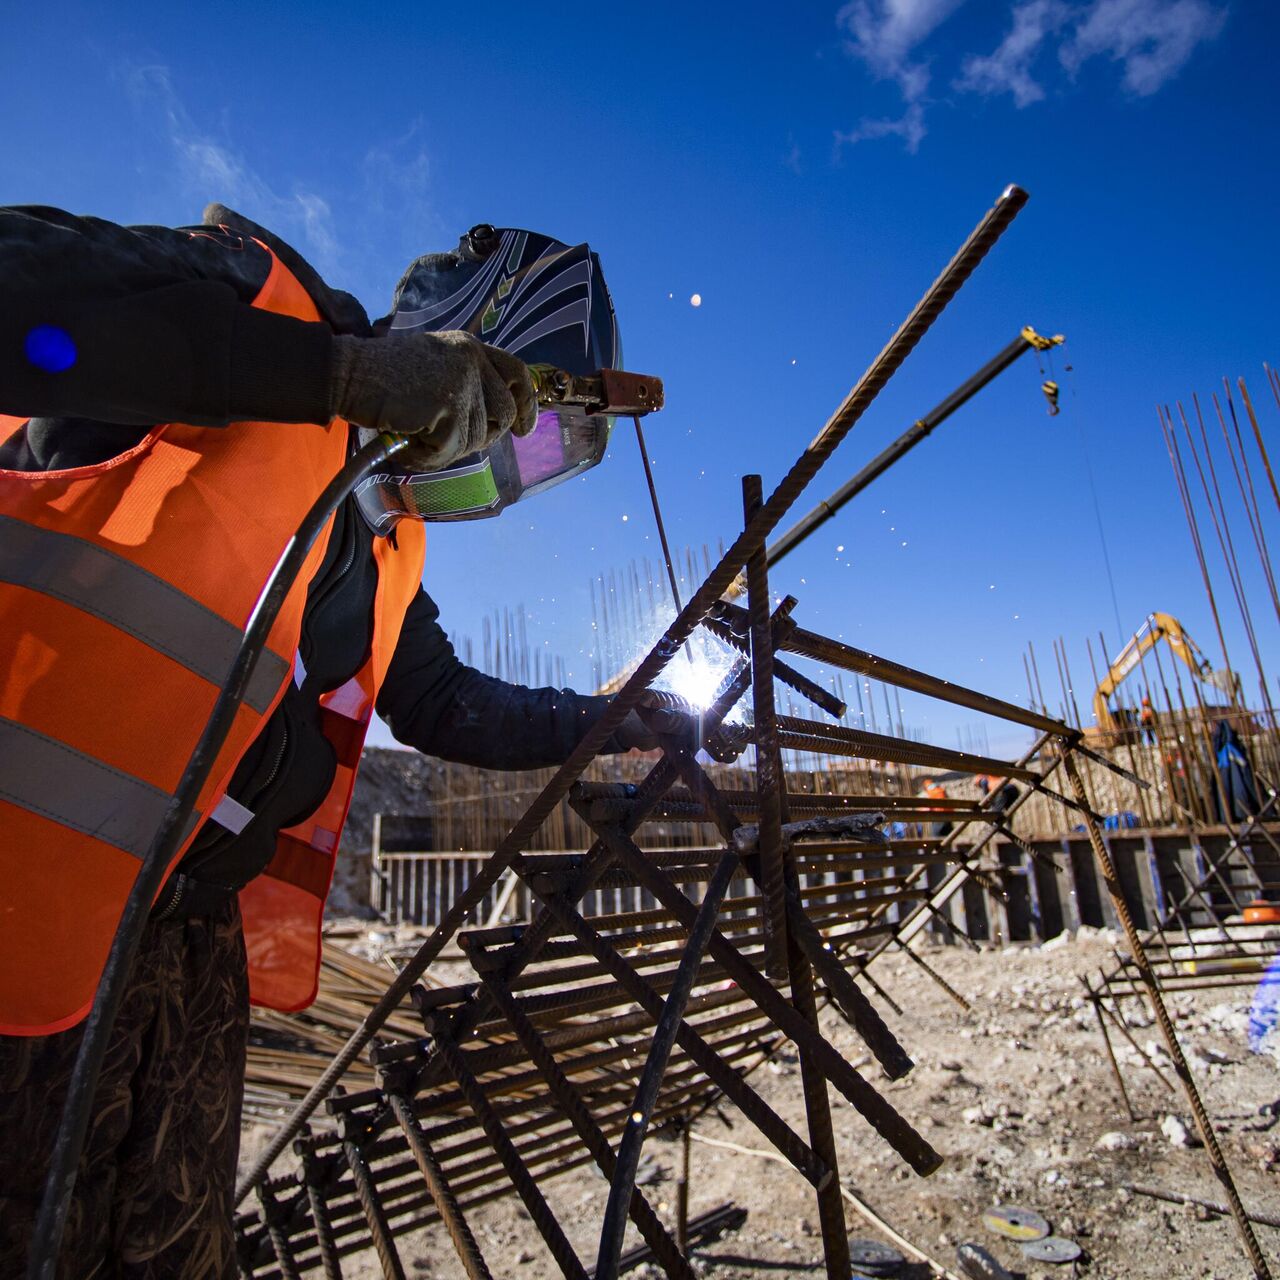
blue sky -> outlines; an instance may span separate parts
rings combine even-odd
[[[851,4],[481,6],[228,4],[204,8],[49,4],[8,13],[0,66],[0,202],[52,204],[129,223],[189,224],[216,198],[271,226],[379,314],[405,262],[481,221],[536,228],[599,251],[619,310],[629,366],[665,377],[669,409],[647,427],[671,537],[680,546],[729,541],[739,524],[742,471],[776,483],[991,200],[1012,179],[1031,191],[1032,203],[796,508],[815,503],[1028,324],[1069,337],[1053,368],[1063,388],[1061,416],[1047,418],[1035,358],[1027,357],[785,564],[774,581],[799,596],[802,623],[1016,700],[1026,700],[1021,651],[1031,639],[1046,666],[1053,636],[1067,636],[1079,693],[1087,684],[1083,637],[1118,633],[1086,471],[1097,481],[1123,631],[1157,607],[1180,616],[1217,663],[1217,645],[1156,420],[1155,406],[1244,373],[1276,450],[1277,412],[1260,365],[1274,360],[1276,166],[1268,138],[1277,103],[1272,55],[1280,25],[1272,7],[1224,0],[858,0]],[[482,619],[504,604],[527,608],[531,638],[590,682],[590,577],[657,552],[634,439],[621,429],[602,468],[493,522],[431,530],[427,578],[452,632],[479,637]],[[1275,645],[1276,623],[1239,513],[1233,526],[1265,655]],[[975,717],[905,699],[907,724],[950,746]],[[1238,611],[1227,603],[1227,638],[1238,668],[1246,664]]]

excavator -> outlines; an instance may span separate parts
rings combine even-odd
[[[1087,736],[1115,742],[1140,729],[1137,716],[1129,709],[1112,710],[1109,700],[1117,688],[1136,668],[1145,654],[1153,649],[1162,640],[1166,642],[1174,656],[1188,668],[1196,679],[1217,689],[1230,704],[1238,701],[1240,688],[1239,677],[1228,668],[1214,669],[1179,621],[1168,613],[1152,612],[1114,660],[1094,693],[1093,706],[1097,724],[1088,731]]]

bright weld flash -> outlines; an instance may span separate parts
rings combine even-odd
[[[700,710],[706,710],[712,704],[716,691],[731,663],[715,663],[696,653],[691,661],[682,653],[674,658],[656,684],[674,693]]]
[[[722,683],[735,662],[736,653],[722,642],[702,631],[695,631],[686,644],[672,659],[654,683],[654,688],[674,693],[701,711],[711,706]],[[726,723],[741,721],[741,713],[737,709],[727,718]]]

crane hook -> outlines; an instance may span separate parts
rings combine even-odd
[[[1057,382],[1052,380],[1047,380],[1042,383],[1041,389],[1048,402],[1048,416],[1056,416],[1060,413],[1059,400],[1060,389]]]

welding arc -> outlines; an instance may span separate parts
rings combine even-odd
[[[337,507],[371,471],[408,445],[408,438],[382,434],[354,454],[322,491],[283,550],[252,611],[228,675],[138,873],[121,916],[76,1057],[42,1195],[27,1271],[28,1280],[54,1280],[65,1223],[103,1060],[153,902],[183,838],[189,816],[227,738],[276,619],[314,543]]]

